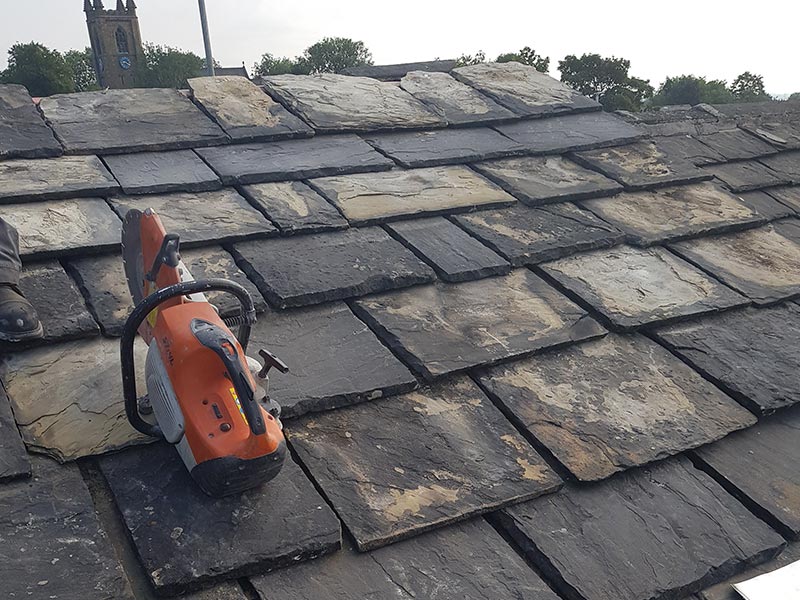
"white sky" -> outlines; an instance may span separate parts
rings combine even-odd
[[[503,2],[475,2],[471,0],[402,0],[389,2],[376,0],[207,0],[215,58],[227,67],[246,63],[249,69],[262,53],[293,56],[324,36],[343,36],[363,40],[373,53],[376,64],[454,57],[482,49],[490,57],[528,45],[551,58],[551,73],[558,78],[557,63],[564,55],[591,52],[628,58],[632,63],[631,74],[648,79],[656,86],[668,75],[693,74],[730,80],[746,69],[764,76],[767,91],[776,95],[800,91],[800,0],[681,0],[600,2],[595,0],[507,0]],[[35,40],[61,50],[84,47],[89,43],[80,0],[0,0],[0,68],[5,68],[7,47],[16,42]],[[144,40],[176,46],[203,54],[196,0],[137,0]],[[105,0],[106,7],[114,7],[116,0]]]

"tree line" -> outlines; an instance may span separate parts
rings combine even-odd
[[[590,53],[581,56],[569,55],[557,64],[561,80],[584,95],[594,98],[607,110],[639,111],[647,108],[679,104],[751,102],[771,99],[765,90],[762,76],[746,71],[734,79],[732,83],[691,75],[669,76],[656,90],[648,80],[630,75],[630,60]],[[90,48],[61,53],[34,42],[25,44],[15,44],[9,51],[8,68],[0,73],[0,83],[18,83],[26,86],[34,96],[95,90],[98,86]],[[373,65],[372,54],[363,42],[341,37],[328,37],[310,46],[297,58],[279,57],[266,53],[252,68],[256,76],[287,74],[314,74],[341,71],[349,67]],[[135,75],[136,87],[186,87],[186,79],[203,74],[206,61],[194,53],[167,46],[145,43],[144,58]],[[550,70],[551,60],[527,46],[518,51],[501,54],[496,58],[497,62],[514,61],[531,66],[544,73]],[[485,53],[480,51],[472,55],[462,54],[456,62],[460,65],[480,64],[487,61]],[[800,100],[800,93],[792,94],[791,100]]]

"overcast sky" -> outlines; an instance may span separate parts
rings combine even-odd
[[[529,45],[551,58],[551,73],[558,78],[557,63],[564,55],[591,52],[628,58],[632,63],[631,74],[648,79],[656,86],[667,76],[688,73],[729,80],[746,70],[763,75],[768,93],[781,94],[800,91],[798,24],[800,20],[800,0],[684,0],[599,2],[595,0],[507,0],[503,2],[484,2],[440,0],[402,0],[390,2],[375,0],[207,0],[215,57],[225,66],[238,66],[244,61],[249,69],[263,52],[294,57],[324,36],[343,36],[363,40],[373,53],[376,64],[448,58],[483,49],[489,58]],[[7,47],[16,42],[35,40],[61,50],[89,45],[81,0],[0,0],[0,68],[5,68]],[[137,0],[143,39],[203,53],[196,0]],[[105,0],[106,7],[115,5],[115,0]]]

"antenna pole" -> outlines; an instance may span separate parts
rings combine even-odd
[[[209,76],[215,76],[215,70],[212,50],[208,22],[205,0],[198,0],[199,4],[201,22],[205,49],[207,68],[207,72]]]

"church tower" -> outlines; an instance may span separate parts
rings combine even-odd
[[[144,59],[143,55],[142,42],[134,0],[117,0],[115,10],[106,10],[102,0],[84,0],[84,5],[96,72],[97,72],[99,85],[104,88],[133,88],[137,65]]]

